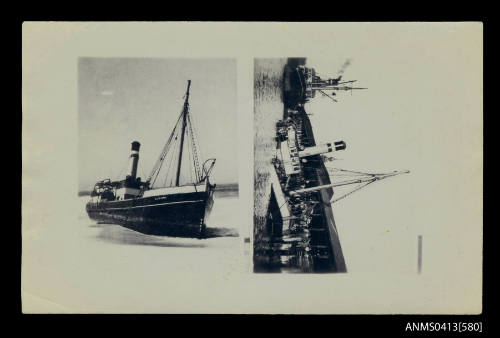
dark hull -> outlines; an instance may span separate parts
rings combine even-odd
[[[300,104],[305,102],[305,78],[301,72],[297,71],[297,66],[305,64],[305,59],[301,58],[289,58],[286,66],[285,64],[283,79],[283,93],[284,103],[286,107],[292,108]]]
[[[213,193],[210,191],[209,193],[205,192],[165,195],[131,199],[128,200],[93,203],[89,202],[86,207],[89,217],[95,221],[117,224],[145,234],[179,237],[203,238],[205,225],[213,204]]]

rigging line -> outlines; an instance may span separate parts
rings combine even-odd
[[[339,176],[341,177],[331,177],[331,183],[334,184],[341,183],[349,181],[363,180],[365,181],[373,178],[374,177],[368,176],[359,178],[355,177],[343,176]]]
[[[357,171],[343,169],[335,167],[327,167],[328,170],[340,172],[355,174],[367,174]]]
[[[158,164],[155,169],[154,174],[153,173],[154,178],[152,181],[151,187],[152,185],[153,187],[160,173],[164,162],[166,157],[168,156],[168,150],[169,150],[171,146],[170,142],[168,142],[168,146],[165,150],[165,153],[162,153],[162,155],[160,157]]]
[[[165,176],[163,182],[163,187],[167,186],[167,180],[169,171],[170,173],[170,169],[172,162],[172,158],[173,156],[171,152],[170,155],[166,162],[167,162],[165,168]],[[176,145],[175,143],[173,148],[175,151],[175,145]]]
[[[190,137],[193,149],[193,154],[195,173],[198,181],[201,177],[200,162],[198,151],[197,142],[196,130],[194,131],[193,132],[193,128],[195,128],[191,119],[191,114],[190,114],[186,117],[188,117],[188,129],[190,132]],[[201,148],[200,151],[201,153]]]
[[[371,178],[371,175],[367,175],[353,174],[340,174],[329,172],[330,176],[335,177],[357,177],[370,176]]]
[[[173,162],[172,157],[173,159],[173,155],[171,155],[168,160],[165,169],[165,174],[163,182],[163,185],[164,187],[168,185],[167,184],[168,175],[170,171],[171,166]]]
[[[179,122],[182,116],[182,112],[178,118],[173,130],[163,148],[161,154],[160,152],[160,156],[154,166],[148,178],[149,182],[155,174],[155,172],[157,176],[161,168],[164,159],[168,151],[172,138],[175,133],[177,128],[178,128]]]
[[[336,174],[330,174],[329,176],[333,177],[331,178],[342,177],[352,178],[367,177],[371,177],[373,176],[365,175],[352,175]]]
[[[157,163],[153,172],[150,177],[155,176],[153,183],[155,182],[160,172],[165,159],[168,155],[168,153],[171,148],[171,140],[175,132],[175,127],[174,130],[169,139]]]
[[[164,183],[163,185],[166,186],[167,184],[167,180],[169,176],[169,174],[173,175],[173,173],[171,171],[174,161],[177,157],[177,148],[181,147],[180,146],[180,142],[174,142],[173,146],[170,152],[170,156],[166,168]],[[177,135],[175,140],[177,140],[179,136],[180,135]]]
[[[198,160],[196,157],[197,157],[196,150],[196,145],[194,139],[192,141],[191,139],[192,163],[195,162],[193,168],[192,166],[194,178],[194,182],[198,182],[199,180]],[[194,132],[191,129],[190,133]]]
[[[190,114],[190,119],[192,115],[192,118],[190,122],[194,131],[194,135],[196,140],[198,140],[198,134],[199,136],[198,127],[198,120],[196,116],[192,114]],[[200,146],[200,154],[201,152],[201,144]]]
[[[350,195],[359,190],[376,181],[377,181],[377,179],[373,179],[373,180],[367,182],[363,184],[362,184],[356,188],[349,192],[345,194],[340,197],[333,199],[330,202],[330,204],[334,203]]]
[[[357,171],[341,169],[339,168],[331,168],[334,170],[346,172],[355,173],[362,175],[372,176],[385,175],[387,174],[379,173],[366,173]]]
[[[287,203],[286,199],[285,201],[279,208],[279,210]]]
[[[343,179],[367,179],[375,177],[376,176],[366,175],[341,175],[329,174],[330,178],[333,180],[342,178]]]
[[[165,160],[168,156],[170,153],[170,160],[171,162],[174,155],[171,155],[175,153],[176,146],[178,142],[176,142],[178,138],[179,130],[180,116],[178,120],[178,121],[170,137],[169,144],[168,142],[168,147],[162,155],[160,165],[156,174],[155,180],[159,175],[161,171],[162,166]],[[169,168],[167,168],[167,174],[170,169],[169,163],[167,165]],[[164,181],[164,185],[166,185],[166,178]]]
[[[198,175],[197,174],[196,167],[192,165],[191,165],[190,168],[191,178],[191,182],[197,182],[198,178],[197,180]],[[195,158],[194,149],[194,144],[191,144],[190,151],[190,156],[191,164],[195,161],[194,156]],[[193,143],[192,140],[191,143]]]
[[[176,130],[177,126],[177,124],[176,124],[162,150],[159,157],[156,162],[154,166],[150,175],[150,178],[158,171],[161,169],[162,162],[164,159],[167,153],[170,146],[171,140]]]
[[[199,168],[198,157],[197,159],[198,154],[196,152],[197,149],[196,144],[194,138],[191,142],[192,144],[193,154],[194,168],[194,173],[196,180],[196,182],[199,182],[201,177]],[[193,132],[191,129],[191,133]]]
[[[319,89],[316,90],[320,91],[320,93],[327,97],[331,99],[335,102],[337,102],[339,101],[330,96],[326,93],[323,91]]]
[[[172,148],[176,149],[175,148],[175,144],[176,146],[175,139],[174,142],[170,141],[168,147],[167,151],[164,153],[161,159],[161,164],[157,170],[154,182],[152,183],[154,184],[160,175],[163,164],[163,163],[167,162],[167,171],[169,170],[168,168],[172,157],[171,152],[172,154]],[[174,133],[173,132],[172,137],[176,135],[175,134],[177,131],[178,130],[174,129]],[[166,182],[164,179],[164,184],[165,186]],[[169,156],[170,154],[170,158]]]
[[[201,174],[200,161],[203,159],[202,154],[201,148],[202,146],[198,138],[198,133],[195,121],[194,124],[190,117],[190,125],[192,128],[191,133],[192,131],[193,141],[193,146],[195,150],[196,161],[196,165],[197,179],[201,179],[202,173]]]
[[[334,176],[339,177],[337,176],[348,177],[353,177],[368,176],[372,176],[370,175],[365,175],[350,173],[352,174],[346,173],[341,173],[333,171],[328,170],[328,171],[331,175],[329,176]]]
[[[196,116],[194,116],[194,126],[195,138],[197,142],[198,146],[198,151],[201,162],[204,158],[203,156],[204,152],[203,151],[203,145],[199,142],[199,138],[200,132],[199,134],[198,124],[199,126],[198,120]],[[201,172],[202,168],[200,171],[200,175],[202,174]]]

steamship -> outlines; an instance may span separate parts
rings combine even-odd
[[[306,103],[315,98],[318,92],[323,96],[327,97],[333,101],[338,103],[336,96],[338,91],[345,91],[362,90],[368,88],[356,87],[351,86],[358,80],[342,81],[342,74],[336,78],[330,78],[324,79],[320,77],[314,68],[310,68],[303,65],[299,65],[295,67],[286,66],[284,73],[284,91],[290,107],[301,106]]]
[[[154,235],[180,237],[203,238],[205,234],[206,223],[213,205],[213,195],[216,185],[210,183],[209,176],[215,164],[215,159],[208,159],[201,165],[196,139],[189,108],[189,98],[191,81],[188,80],[184,103],[181,113],[148,178],[144,181],[137,177],[140,143],[136,141],[132,141],[128,173],[124,179],[119,181],[103,180],[96,183],[86,206],[86,210],[90,218],[99,222],[117,224],[142,233]],[[188,174],[191,180],[187,183],[181,184],[181,173]],[[161,172],[164,173],[163,185],[156,184]],[[183,167],[183,154],[188,152],[185,162],[189,162],[189,166]],[[166,167],[167,172],[162,171],[162,167]]]

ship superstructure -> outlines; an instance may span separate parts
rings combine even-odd
[[[301,65],[296,68],[298,79],[303,96],[303,102],[305,103],[316,97],[316,93],[318,92],[336,102],[338,101],[334,97],[337,91],[347,91],[367,89],[362,87],[353,87],[350,85],[358,80],[342,81],[342,76],[335,78],[322,79],[316,72],[314,68],[309,68]],[[330,94],[326,93],[331,90]]]
[[[272,160],[276,173],[278,184],[273,185],[273,194],[280,196],[283,201],[280,207],[281,213],[286,215],[282,220],[282,230],[280,247],[282,264],[297,264],[299,259],[302,271],[329,271],[333,269],[342,269],[343,259],[330,254],[333,250],[329,234],[329,222],[325,210],[324,199],[318,186],[322,184],[320,171],[322,161],[321,154],[344,150],[346,146],[345,141],[338,141],[331,143],[316,144],[313,137],[308,130],[308,120],[303,119],[308,116],[302,106],[294,109],[288,108],[285,113],[285,118],[277,123],[277,142],[276,155]],[[312,189],[301,194],[293,193],[304,189]]]

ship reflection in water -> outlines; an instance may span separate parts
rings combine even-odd
[[[270,172],[274,169],[270,160],[275,155],[276,141],[276,123],[283,118],[283,71],[288,60],[284,58],[277,59],[255,59],[254,70],[254,124],[260,126],[254,129],[254,179],[254,249],[253,260],[254,272],[302,272],[304,265],[301,259],[300,248],[290,247],[287,251],[287,257],[282,255],[280,239],[269,235],[273,231],[261,231],[269,226],[266,221],[269,200],[271,181]]]

